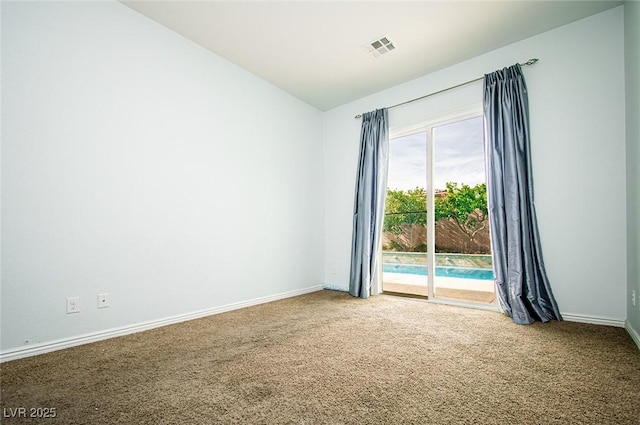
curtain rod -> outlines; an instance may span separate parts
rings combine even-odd
[[[434,95],[454,89],[459,87],[464,86],[477,81],[483,80],[485,76],[482,76],[447,88],[434,92],[413,99],[397,104],[387,107],[387,109],[391,109],[400,106],[420,100]],[[527,66],[532,65],[540,60],[537,58],[532,58],[527,61],[519,65],[523,66]],[[362,114],[358,114],[353,118],[358,119],[362,117]]]

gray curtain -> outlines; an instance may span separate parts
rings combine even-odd
[[[531,164],[527,89],[520,65],[515,65],[484,76],[484,116],[485,122],[489,212],[496,287],[500,307],[515,323],[528,324],[537,321],[562,320],[557,304],[553,296],[543,261],[534,204]]]
[[[380,109],[375,111],[363,114],[360,139],[360,150],[357,175],[354,206],[349,293],[355,297],[368,298],[371,293],[372,285],[378,265],[381,233],[384,216],[384,205],[386,190],[388,159],[388,114],[387,109]]]

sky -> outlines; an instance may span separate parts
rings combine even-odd
[[[434,189],[445,189],[445,184],[450,181],[472,185],[485,182],[483,134],[483,126],[482,117],[478,117],[440,126],[434,128]],[[423,132],[390,140],[389,171],[387,188],[392,189],[408,190],[417,187],[426,187],[427,161],[426,162],[427,148],[426,142],[427,132]]]

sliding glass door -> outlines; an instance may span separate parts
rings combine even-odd
[[[447,117],[423,126],[393,134],[390,143],[390,163],[383,238],[383,291],[439,299],[489,304],[494,302],[493,275],[492,271],[484,160],[484,135],[482,115],[477,111]]]

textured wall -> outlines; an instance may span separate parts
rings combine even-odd
[[[627,1],[624,6],[625,10],[625,30],[626,124],[627,215],[628,230],[627,247],[627,260],[628,280],[626,297],[627,301],[627,315],[628,323],[635,334],[636,342],[640,348],[640,173],[639,169],[640,161],[640,2]],[[631,300],[632,291],[635,291],[636,301],[635,307]]]
[[[322,192],[321,112],[117,2],[2,2],[2,350],[18,349],[289,292],[320,285],[323,259],[322,200],[315,195]],[[66,315],[66,297],[81,297],[81,313]],[[111,308],[97,309],[97,293],[110,293]]]

